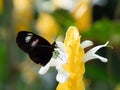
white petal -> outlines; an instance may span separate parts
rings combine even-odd
[[[83,49],[93,45],[93,42],[89,40],[86,40],[82,42],[81,45]]]
[[[46,66],[41,67],[38,73],[43,75],[44,74],[48,71],[49,67],[48,65]]]
[[[96,51],[97,51],[101,48],[107,46],[107,45],[109,42],[105,43],[104,45],[100,45],[93,48],[86,53],[85,56],[84,60],[86,60],[83,62],[86,62],[92,59],[97,59],[97,58],[101,60],[103,62],[107,62],[107,59],[100,56],[96,54],[95,55]]]
[[[98,55],[96,55],[96,58],[100,59],[102,62],[107,62],[108,60],[108,59]]]
[[[51,58],[51,59],[46,65],[41,67],[39,71],[39,74],[45,74],[49,69],[51,67],[58,65],[55,59],[53,58]]]
[[[59,67],[60,68],[56,68],[58,71],[58,75],[57,73],[56,79],[58,82],[63,83],[68,80],[69,76],[69,75],[64,69]]]
[[[56,42],[57,48],[53,49],[55,50],[53,53],[53,58],[55,58],[57,63],[61,64],[61,65],[66,63],[68,59],[68,56],[65,50],[64,43],[60,42]]]

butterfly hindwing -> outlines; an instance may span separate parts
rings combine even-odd
[[[40,36],[37,35],[31,32],[25,31],[20,31],[17,36],[16,41],[18,45],[21,49],[27,53],[28,53],[30,49],[34,47],[39,45],[43,45],[51,47],[51,44],[45,39]]]
[[[53,48],[52,47],[39,45],[40,46],[38,46],[31,48],[29,52],[28,51],[29,56],[32,60],[34,62],[38,64],[40,64],[44,66],[45,65],[49,62],[52,56]]]

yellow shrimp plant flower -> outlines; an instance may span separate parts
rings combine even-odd
[[[104,62],[108,61],[107,60],[107,59],[100,56],[94,53],[97,51],[97,50],[101,48],[106,46],[109,43],[107,42],[106,44],[97,46],[93,48],[86,53],[84,52],[84,48],[88,47],[89,46],[93,45],[92,41],[87,40],[83,42],[80,45],[80,38],[79,33],[76,27],[70,26],[72,27],[69,27],[67,31],[65,40],[64,42],[67,54],[68,54],[68,59],[67,63],[63,65],[64,70],[68,72],[69,76],[68,80],[63,83],[59,83],[57,87],[57,90],[85,90],[84,84],[83,81],[83,75],[85,71],[84,63],[89,60],[97,58]]]
[[[62,66],[64,67],[63,68],[69,73],[69,78],[66,82],[62,83],[59,83],[58,88],[57,86],[57,90],[84,90],[84,86],[82,78],[83,78],[83,75],[85,71],[84,63],[83,59],[84,55],[84,50],[83,50],[81,45],[80,44],[80,37],[78,31],[76,27],[70,27],[67,32],[66,35],[65,41],[64,42],[66,49],[66,51],[68,55],[68,60],[66,64]]]
[[[51,59],[46,65],[41,67],[39,71],[40,74],[44,74],[50,69],[48,68],[55,66],[58,71],[56,78],[56,79],[59,83],[56,89],[57,90],[85,90],[84,84],[83,81],[83,75],[85,71],[85,67],[84,66],[85,62],[89,61],[89,60],[97,58],[104,62],[107,62],[107,59],[96,54],[95,54],[97,50],[98,50],[103,47],[107,46],[108,42],[107,43],[103,45],[99,45],[93,48],[87,52],[85,54],[84,50],[85,48],[90,46],[93,45],[92,41],[88,40],[83,41],[80,45],[80,40],[81,36],[79,36],[79,33],[77,28],[73,26],[70,26],[67,31],[66,36],[64,42],[64,43],[57,41],[56,44],[56,48],[54,50],[53,55]]]

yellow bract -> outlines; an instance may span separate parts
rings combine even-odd
[[[71,26],[70,28],[69,26],[68,32],[67,30],[66,37],[64,42],[66,49],[66,51],[68,55],[68,61],[63,67],[69,74],[69,79],[64,83],[59,83],[57,87],[57,90],[85,90],[84,87],[83,79],[83,75],[85,71],[85,69],[83,59],[84,55],[84,51],[81,47],[80,42],[80,38],[79,33],[76,27]]]

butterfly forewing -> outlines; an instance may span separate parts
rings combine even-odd
[[[18,45],[21,49],[27,53],[28,53],[30,49],[34,47],[39,45],[43,45],[51,47],[51,44],[45,39],[40,36],[37,35],[31,32],[25,31],[20,31],[17,36],[16,41]]]

